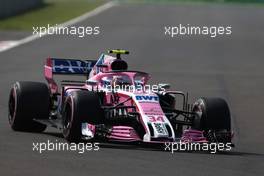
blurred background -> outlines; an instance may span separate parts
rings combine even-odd
[[[26,37],[32,35],[32,26],[43,26],[59,24],[90,11],[110,1],[106,0],[0,0],[0,49],[10,46],[18,46],[0,53],[0,114],[0,175],[101,175],[142,175],[146,175],[208,176],[237,175],[241,176],[264,175],[264,132],[263,128],[264,120],[263,116],[264,88],[264,0],[119,0],[110,8],[74,24],[74,26],[100,26],[100,34],[88,36],[82,38],[72,35],[47,35],[22,45],[17,45]],[[123,57],[128,63],[129,69],[149,72],[152,77],[152,83],[170,83],[173,89],[189,92],[190,98],[190,103],[200,97],[222,97],[227,100],[231,110],[232,118],[232,127],[235,133],[234,141],[236,146],[232,152],[213,155],[199,152],[177,152],[173,154],[138,147],[103,145],[99,152],[91,152],[80,155],[75,153],[63,151],[59,152],[48,152],[42,155],[32,151],[32,141],[44,142],[48,140],[54,140],[65,141],[54,129],[48,129],[44,134],[22,133],[13,132],[9,127],[7,118],[8,110],[7,102],[10,88],[13,83],[20,80],[45,82],[43,71],[44,60],[48,57],[86,59],[97,59],[102,52],[117,48],[130,50],[130,55]],[[171,37],[165,34],[164,26],[177,26],[180,24],[194,26],[232,26],[232,35],[222,35],[214,38],[202,35],[187,35]]]

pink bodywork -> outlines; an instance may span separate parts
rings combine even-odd
[[[190,129],[186,130],[185,129],[181,138],[181,141],[186,143],[190,143],[194,142],[199,143],[204,143],[208,142],[206,138],[205,136],[204,138],[203,131],[196,130]]]
[[[52,62],[52,59],[51,58],[47,58],[46,63],[44,67],[44,74],[46,79],[48,83],[52,94],[58,93],[58,87],[56,83],[53,78]]]
[[[95,65],[90,72],[88,81],[93,81],[97,83],[94,85],[90,84],[78,85],[70,85],[64,86],[60,93],[58,87],[56,83],[53,78],[53,72],[52,59],[50,58],[47,59],[44,72],[46,80],[47,80],[52,94],[56,94],[61,93],[61,98],[63,98],[64,94],[69,91],[73,91],[77,89],[96,90],[102,90],[103,88],[102,78],[115,75],[122,76],[126,76],[130,79],[132,84],[135,85],[135,77],[137,76],[141,77],[141,83],[145,86],[150,77],[147,73],[141,72],[133,72],[129,71],[117,72],[111,72],[111,63],[116,59],[113,57],[105,55],[103,64],[108,67],[98,67]],[[133,99],[132,99],[124,103],[124,105],[129,106],[135,106],[137,111],[140,112],[140,120],[145,130],[145,131],[149,131],[146,123],[164,123],[168,121],[160,106],[159,102],[153,102],[149,103],[143,102],[137,102]],[[106,136],[109,140],[116,141],[125,141],[129,142],[134,141],[142,141],[142,140],[133,128],[128,126],[113,126],[110,131],[110,134]],[[153,93],[147,93],[143,90],[144,91],[132,92],[118,92],[119,100],[118,102],[112,102],[113,92],[107,92],[103,103],[105,105],[109,105],[109,104],[113,106],[119,102],[122,102],[128,99],[129,97],[142,96],[146,95],[151,96],[157,96]],[[181,140],[185,142],[207,142],[201,131],[193,130],[185,130]],[[148,142],[163,143],[171,140],[172,139],[161,138],[161,140],[153,141],[149,140]],[[95,126],[89,124],[91,129],[95,132]],[[172,137],[174,141],[175,140],[173,135]]]
[[[140,137],[138,135],[135,130],[131,127],[125,126],[113,126],[111,130],[111,134],[107,136],[108,139],[114,141],[126,141],[130,142],[135,141],[141,141]]]

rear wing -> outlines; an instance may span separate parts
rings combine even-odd
[[[62,74],[67,75],[83,75],[88,77],[90,72],[97,61],[95,60],[81,60],[69,59],[51,58],[47,58],[46,63],[44,67],[44,71],[45,77],[48,82],[51,89],[52,93],[57,93],[58,89],[58,87],[56,83],[53,78],[53,75],[59,74],[62,75]]]

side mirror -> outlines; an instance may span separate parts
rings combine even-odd
[[[159,89],[169,89],[170,88],[170,84],[164,83],[160,83],[162,84],[158,84]]]

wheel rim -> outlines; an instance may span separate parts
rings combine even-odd
[[[195,124],[194,128],[200,130],[204,130],[204,122],[202,116],[203,118],[203,112],[204,106],[205,106],[203,101],[202,99],[198,99],[195,103],[192,111],[195,113],[194,120]]]

